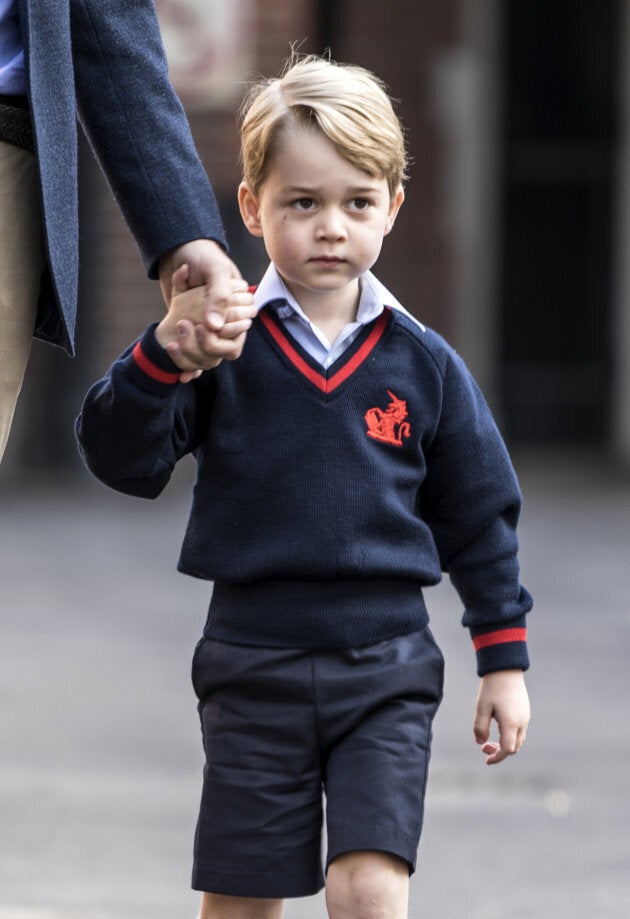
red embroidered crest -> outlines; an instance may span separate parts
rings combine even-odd
[[[405,420],[408,416],[406,401],[398,398],[391,391],[387,390],[391,400],[386,410],[377,407],[369,408],[364,417],[367,425],[367,435],[378,441],[399,447],[403,446],[403,438],[408,438],[411,434],[410,424]]]

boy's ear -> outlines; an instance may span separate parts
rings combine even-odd
[[[262,237],[262,228],[260,220],[258,199],[246,182],[241,182],[238,189],[238,202],[241,216],[245,225],[251,234],[258,237]]]
[[[405,197],[403,187],[399,186],[398,190],[390,200],[389,212],[385,230],[385,235],[389,234],[394,225],[396,217]]]

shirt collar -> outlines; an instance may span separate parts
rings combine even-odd
[[[361,293],[356,322],[362,325],[372,321],[387,307],[397,310],[413,320],[425,332],[425,327],[413,316],[409,313],[370,270],[359,277]],[[254,294],[254,302],[258,312],[270,302],[284,301],[284,305],[307,322],[310,322],[284,283],[274,264],[270,264]]]

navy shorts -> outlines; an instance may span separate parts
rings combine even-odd
[[[428,628],[419,632],[360,649],[318,652],[234,645],[203,637],[196,649],[193,662],[193,682],[198,698],[206,760],[201,804],[196,834],[192,887],[196,890],[243,897],[280,898],[308,896],[323,888],[322,851],[323,799],[326,803],[327,865],[339,854],[360,850],[382,850],[404,859],[413,873],[421,831],[432,722],[442,696],[443,658]]]

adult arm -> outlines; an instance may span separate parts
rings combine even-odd
[[[140,251],[143,262],[150,277],[157,279],[160,259],[187,242],[208,238],[225,247],[225,238],[214,193],[195,148],[186,116],[168,78],[167,65],[153,0],[108,0],[70,0],[71,26],[77,102],[80,120]],[[178,266],[177,261],[170,265],[171,270]]]

